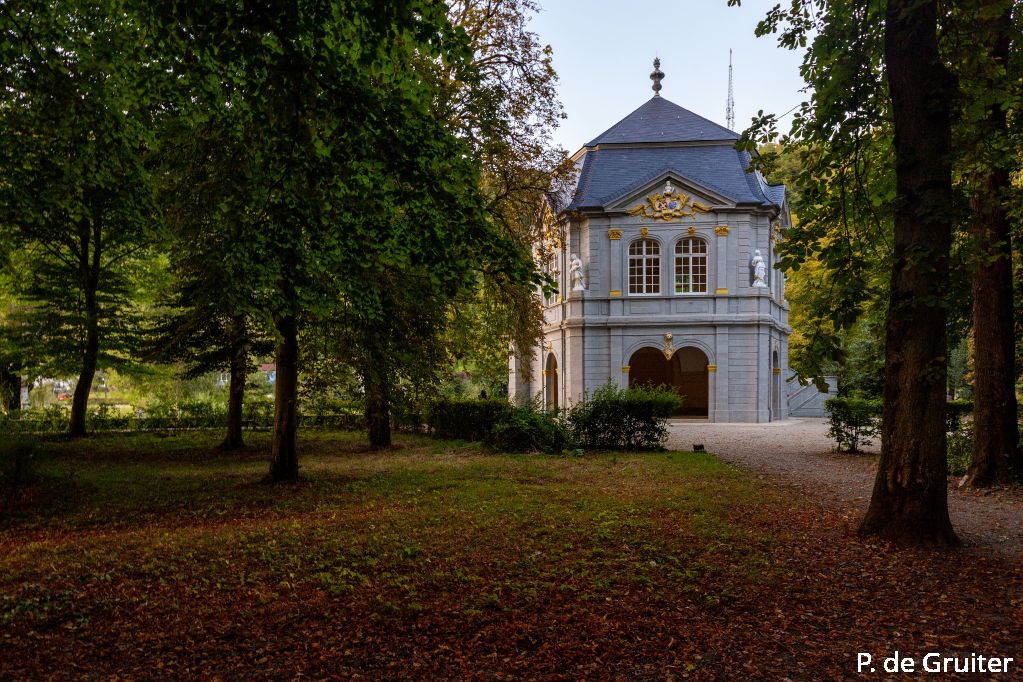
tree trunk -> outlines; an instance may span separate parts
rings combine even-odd
[[[972,461],[964,481],[965,486],[981,487],[1012,481],[1023,469],[1020,459],[1017,415],[1012,263],[1011,224],[1004,204],[1011,189],[1010,172],[1004,154],[996,150],[994,159],[984,168],[972,204],[971,236],[978,248],[979,260],[973,279],[974,378],[975,382]],[[1008,67],[1012,28],[1011,7],[1000,15],[982,24],[980,30],[993,36],[992,69]],[[1004,143],[1008,131],[1006,113],[996,101],[988,106],[986,125],[981,125],[984,138],[978,143]]]
[[[299,470],[297,452],[297,417],[298,355],[297,320],[295,316],[284,316],[275,319],[275,325],[282,338],[276,352],[275,409],[270,472],[268,478],[272,481],[296,481],[299,477]]]
[[[375,449],[382,449],[390,447],[392,443],[390,417],[390,392],[387,378],[381,370],[382,364],[377,361],[370,352],[368,366],[363,374],[363,378],[366,395],[366,416],[370,446]]]
[[[21,375],[15,370],[17,369],[12,367],[6,369],[0,370],[0,395],[3,401],[3,409],[9,414],[17,414],[21,408],[21,396],[22,382]]]
[[[230,378],[228,408],[227,431],[225,438],[220,447],[222,449],[235,449],[244,447],[242,416],[248,366],[248,345],[245,341],[244,321],[239,322],[236,318],[233,322],[232,337],[239,330],[241,334],[240,338],[231,338],[234,345],[230,366]]]
[[[70,437],[82,437],[86,435],[86,421],[89,397],[93,380],[97,371],[99,344],[99,328],[97,295],[99,282],[100,248],[100,221],[94,218],[91,223],[83,221],[79,231],[80,243],[79,263],[84,300],[85,331],[86,336],[82,354],[80,374],[73,394],[69,433]]]
[[[950,101],[952,94],[951,80],[939,57],[937,41],[937,10],[935,0],[889,0],[885,24],[885,57],[893,110],[897,192],[894,220],[894,257],[886,332],[886,356],[881,456],[870,505],[860,528],[861,534],[878,536],[905,544],[958,545],[948,514],[945,415],[946,353],[946,297],[951,231]]]

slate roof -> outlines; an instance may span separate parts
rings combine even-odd
[[[601,208],[631,192],[639,189],[669,172],[698,184],[737,203],[776,204],[763,188],[757,175],[744,172],[750,161],[748,153],[736,151],[730,144],[686,147],[606,148],[587,151],[584,157],[576,192],[567,209]]]
[[[655,96],[585,146],[594,146],[599,144],[622,143],[737,140],[739,135],[660,96]]]
[[[660,97],[654,97],[589,143],[577,163],[578,177],[574,194],[565,209],[603,208],[669,173],[697,184],[738,204],[781,205],[784,198],[784,186],[769,186],[759,173],[746,173],[751,158],[748,153],[734,149],[737,134]],[[642,146],[651,143],[669,143],[670,146]]]

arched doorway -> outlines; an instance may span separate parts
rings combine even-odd
[[[688,416],[708,416],[709,396],[708,358],[700,349],[691,346],[680,349],[676,354],[679,359],[681,374],[678,385],[685,398],[682,413]]]
[[[648,347],[637,350],[631,357],[629,363],[629,387],[642,385],[655,386],[663,385],[676,388],[684,397],[684,403],[678,414],[688,416],[708,416],[708,361],[706,355],[695,347],[686,347],[675,352],[669,361],[660,349]]]
[[[544,372],[545,394],[545,403],[547,411],[555,411],[559,408],[558,395],[558,369],[556,357],[553,353],[549,353],[547,358]]]

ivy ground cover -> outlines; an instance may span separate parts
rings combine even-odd
[[[771,488],[703,453],[605,454],[567,457],[492,455],[469,444],[403,436],[391,452],[367,451],[361,434],[307,431],[300,440],[303,483],[265,486],[267,436],[250,433],[250,448],[228,454],[214,450],[218,434],[195,432],[173,436],[123,435],[41,444],[0,522],[0,679],[100,678],[634,679],[855,678],[859,653],[870,653],[878,663],[895,651],[921,658],[927,653],[1023,657],[1018,633],[1023,611],[1023,571],[1017,559],[902,550],[854,537],[851,517],[811,502],[796,491]]]

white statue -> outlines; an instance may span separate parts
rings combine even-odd
[[[766,264],[759,250],[755,250],[755,254],[751,261],[751,265],[753,270],[753,287],[764,288],[768,287],[766,279]]]
[[[570,279],[573,291],[585,291],[585,286],[582,269],[583,265],[581,260],[577,254],[571,254],[569,272],[570,270]]]
[[[667,180],[664,189],[664,195],[668,195],[674,192],[675,189],[670,180]]]

